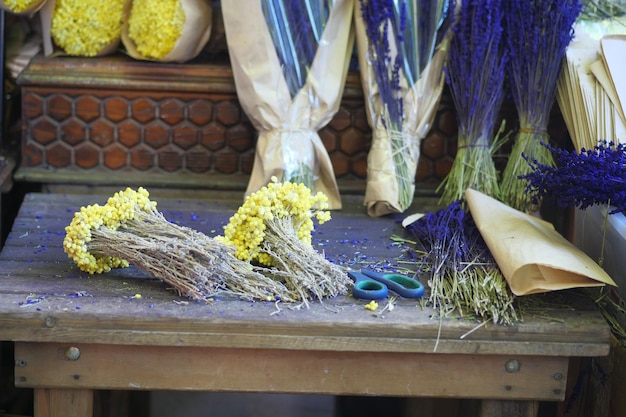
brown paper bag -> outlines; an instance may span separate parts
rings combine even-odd
[[[550,223],[512,208],[476,190],[468,189],[464,194],[473,218],[481,234],[514,294],[521,295],[580,287],[592,287],[616,284],[606,272],[594,261],[555,230]]]
[[[37,0],[30,6],[24,10],[18,12],[13,10],[12,8],[8,6],[6,1],[0,1],[0,8],[8,12],[13,14],[31,16],[37,12],[43,7],[47,0]]]
[[[355,7],[355,27],[361,78],[365,96],[366,111],[369,125],[372,129],[372,143],[368,155],[367,181],[364,202],[370,216],[380,216],[391,213],[402,213],[409,207],[401,200],[389,130],[382,127],[381,116],[383,108],[372,67],[368,62],[368,39],[360,7]],[[413,87],[402,86],[405,116],[401,134],[409,138],[409,144],[403,152],[411,187],[408,191],[412,197],[415,190],[414,181],[419,160],[421,141],[431,128],[438,106],[445,81],[443,69],[447,55],[445,39],[439,45],[431,61]]]
[[[304,167],[313,173],[314,182],[312,188],[314,192],[320,191],[328,196],[331,209],[341,209],[341,201],[330,158],[317,132],[328,123],[338,110],[348,69],[350,54],[354,40],[351,27],[354,4],[352,0],[338,0],[334,2],[313,62],[309,70],[306,83],[292,99],[266,22],[260,2],[251,2],[247,0],[229,0],[222,3],[222,8],[229,52],[239,100],[246,114],[259,133],[253,169],[246,194],[254,192],[269,182],[272,176],[282,179]]]
[[[139,60],[144,60],[164,62],[176,62],[180,63],[188,61],[196,57],[200,53],[207,43],[210,37],[212,25],[212,7],[207,0],[180,0],[185,14],[185,21],[182,33],[171,51],[165,56],[159,59],[155,59],[143,56],[138,52],[135,44],[128,35],[128,19],[126,19],[122,30],[121,40],[129,56]],[[126,15],[128,16],[131,10],[132,5],[132,1],[126,6]]]
[[[47,0],[39,12],[41,21],[42,39],[44,54],[46,56],[57,56],[66,55],[68,53],[54,43],[52,35],[52,20],[56,4],[56,0]],[[102,47],[96,56],[105,56],[115,52],[118,48],[120,43],[120,36],[118,36]],[[132,0],[126,0],[127,4]]]

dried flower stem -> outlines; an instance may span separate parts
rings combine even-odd
[[[502,122],[499,130],[492,141],[487,135],[480,138],[471,138],[460,135],[458,140],[459,146],[458,150],[449,173],[439,186],[439,190],[443,189],[440,204],[447,205],[457,200],[462,200],[466,189],[471,188],[498,199],[501,193],[498,174],[493,160],[493,156],[497,149],[503,144],[505,137],[501,136],[506,124]]]
[[[398,185],[398,199],[399,207],[403,210],[407,209],[413,201],[415,189],[415,173],[417,168],[419,153],[415,150],[419,148],[419,138],[411,136],[406,132],[400,130],[390,129],[389,133],[392,159],[393,160],[394,176]],[[403,129],[400,125],[397,129]]]
[[[311,194],[311,190],[304,185],[290,182],[279,183],[276,177],[272,177],[272,182],[247,197],[243,204],[225,227],[222,241],[234,247],[237,258],[272,267],[271,272],[284,280],[286,287],[296,295],[306,305],[309,299],[320,299],[346,293],[352,283],[346,273],[326,259],[311,246],[311,233],[314,228],[313,217],[320,223],[330,220],[327,198],[322,192]]]

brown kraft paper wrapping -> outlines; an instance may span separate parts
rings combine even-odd
[[[555,230],[550,223],[512,208],[476,190],[468,189],[464,194],[473,218],[481,234],[514,294],[519,296],[524,295],[580,287],[591,287],[608,285],[616,285],[609,275],[594,261]]]
[[[312,171],[315,179],[312,191],[327,194],[330,209],[341,209],[341,200],[330,158],[317,132],[330,121],[339,108],[349,64],[354,37],[351,27],[354,7],[354,0],[339,0],[334,2],[323,35],[307,77],[306,83],[292,99],[290,95],[272,39],[265,20],[260,2],[251,2],[247,0],[230,0],[221,4],[228,46],[238,97],[246,114],[259,133],[252,172],[246,194],[251,194],[269,182],[273,175],[282,180],[283,174],[303,165]]]

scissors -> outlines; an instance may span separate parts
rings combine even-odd
[[[348,274],[355,283],[353,289],[353,296],[360,299],[373,300],[379,300],[387,297],[390,290],[405,298],[420,298],[424,293],[424,286],[418,281],[405,275],[394,273],[381,273],[369,270],[361,270],[360,272],[354,271],[348,271]]]

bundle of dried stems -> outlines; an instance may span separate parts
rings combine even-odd
[[[294,301],[294,295],[280,282],[260,272],[266,270],[236,258],[234,248],[193,229],[171,223],[156,208],[156,203],[149,201],[147,191],[141,189],[137,192],[128,189],[110,198],[105,206],[94,205],[82,208],[75,216],[72,222],[66,229],[65,250],[81,269],[93,273],[105,272],[114,267],[132,264],[172,286],[180,295],[197,300],[207,300],[214,296],[227,293],[250,299]]]

